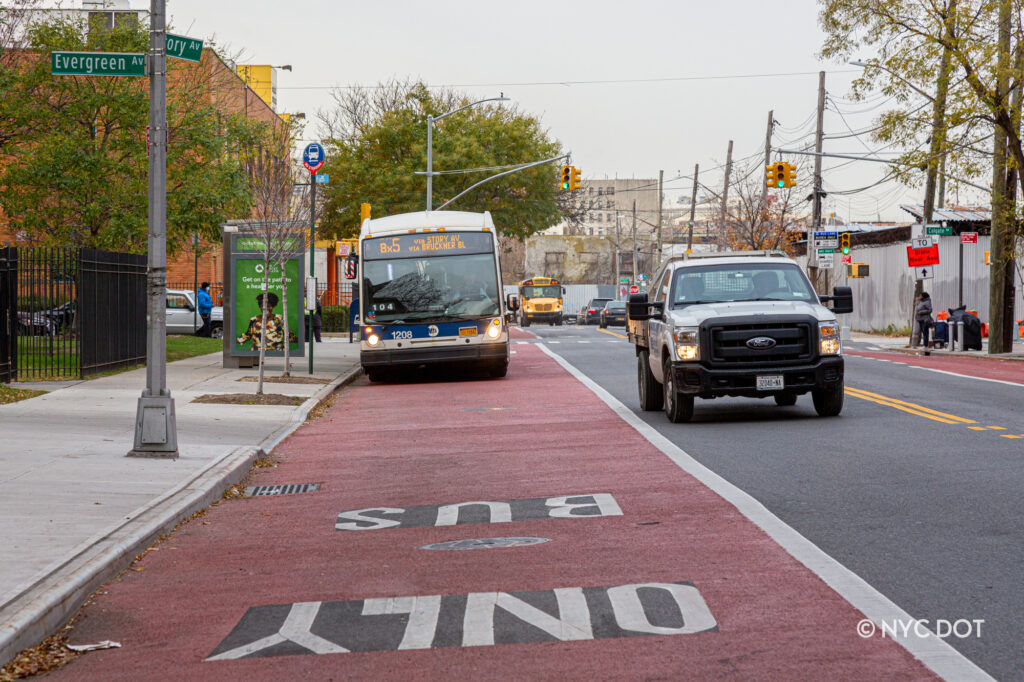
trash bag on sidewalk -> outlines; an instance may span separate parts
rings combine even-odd
[[[954,309],[952,308],[948,309],[949,315],[949,323],[951,327],[962,320],[963,324],[963,332],[964,334],[963,345],[964,350],[982,350],[981,333],[981,323],[978,317],[972,313],[966,310],[966,305]],[[955,337],[955,330],[953,334]]]

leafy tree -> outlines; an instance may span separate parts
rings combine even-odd
[[[27,233],[31,243],[46,245],[75,245],[141,252],[146,249],[148,192],[148,79],[90,76],[51,76],[49,53],[54,50],[121,52],[149,52],[149,36],[145,28],[129,23],[106,30],[86,30],[80,21],[58,18],[30,26],[26,35],[32,51],[21,51],[19,61],[2,71],[2,78],[12,85],[0,100],[0,122],[13,122],[0,169],[0,203],[13,229]],[[168,248],[173,252],[189,243],[193,235],[216,239],[222,222],[248,213],[250,202],[243,157],[238,150],[254,146],[268,134],[266,125],[226,112],[216,105],[213,92],[218,56],[206,51],[200,65],[168,59],[168,145],[167,222]]]
[[[328,153],[324,171],[338,180],[324,189],[324,212],[321,221],[321,233],[341,237],[354,236],[358,231],[358,204],[369,201],[376,216],[425,210],[426,178],[413,173],[426,171],[427,114],[439,115],[473,101],[450,91],[430,92],[423,84],[391,82],[371,91],[360,89],[336,92],[334,109],[320,116]],[[509,166],[559,156],[560,144],[549,138],[536,118],[523,114],[514,107],[479,105],[436,122],[433,138],[433,168],[442,173],[433,179],[434,208],[473,184]],[[490,181],[449,205],[450,210],[491,211],[501,233],[521,239],[557,223],[562,217],[556,171],[551,165],[544,165]]]

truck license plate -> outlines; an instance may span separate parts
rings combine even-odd
[[[776,390],[784,388],[783,375],[768,375],[764,376],[756,376],[756,389],[760,391]]]

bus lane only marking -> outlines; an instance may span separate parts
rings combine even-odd
[[[338,515],[335,528],[342,531],[361,531],[400,527],[434,527],[487,523],[501,523],[562,518],[572,519],[623,515],[619,505],[611,494],[601,493],[512,500],[488,501],[470,501],[451,504],[418,506],[405,508],[393,507],[378,507],[344,511]]]
[[[503,644],[606,639],[653,635],[684,635],[718,631],[717,623],[697,588],[690,582],[655,582],[602,587],[575,587],[516,592],[485,592],[456,595],[437,595],[253,606],[249,608],[226,638],[211,653],[205,661],[220,661],[259,657],[479,646]]]

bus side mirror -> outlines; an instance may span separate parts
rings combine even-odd
[[[561,288],[561,292],[564,296],[566,293],[566,288],[567,287],[563,286]]]
[[[519,308],[519,302],[518,297],[514,294],[508,294],[506,301],[508,310],[517,311]]]

